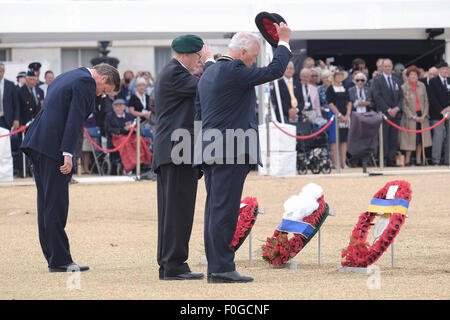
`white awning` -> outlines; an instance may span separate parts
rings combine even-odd
[[[253,0],[234,0],[222,1],[200,0],[183,1],[179,0],[129,0],[112,0],[72,1],[68,0],[48,1],[10,1],[0,0],[0,43],[60,41],[168,39],[182,33],[195,33],[207,39],[222,38],[231,32],[244,31],[258,31],[253,20],[260,11],[276,12],[283,16],[293,31],[293,38],[306,39],[427,39],[426,28],[444,28],[445,33],[437,39],[450,38],[450,1],[446,0]]]

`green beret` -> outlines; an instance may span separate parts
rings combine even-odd
[[[194,53],[200,51],[203,47],[204,43],[202,39],[196,35],[186,34],[187,35],[183,35],[179,36],[173,40],[171,46],[174,51],[178,53]]]

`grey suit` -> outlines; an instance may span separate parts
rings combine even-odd
[[[360,99],[358,91],[358,88],[354,86],[348,89],[350,99],[352,102],[352,109],[356,112],[357,108],[356,102]],[[365,86],[362,88],[364,93],[363,95],[364,101],[372,101],[371,90],[368,86]],[[370,105],[366,107],[367,111],[374,110],[375,108],[372,102]]]

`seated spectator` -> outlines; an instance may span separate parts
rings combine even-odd
[[[370,87],[366,86],[367,78],[364,73],[358,72],[355,76],[355,81],[356,85],[348,89],[350,99],[352,103],[353,108],[352,110],[360,113],[364,113],[371,110],[375,110],[372,108],[371,101],[372,100],[371,96]]]
[[[402,107],[402,114],[401,127],[411,130],[421,130],[429,127],[429,105],[426,88],[424,84],[418,80],[420,72],[416,66],[409,66],[406,72],[407,81],[400,87],[402,88],[404,97]],[[399,131],[400,149],[406,151],[405,162],[406,165],[410,165],[411,155],[412,151],[416,151],[416,165],[422,165],[421,154],[423,153],[422,144],[423,142],[423,148],[432,146],[431,133],[428,131],[421,133]]]
[[[134,118],[130,113],[125,112],[126,107],[124,99],[116,99],[113,103],[113,111],[107,115],[105,122],[105,128],[108,140],[108,148],[111,149],[117,147],[126,140],[131,129]],[[125,171],[130,173],[136,166],[136,135],[133,133],[124,145],[119,151],[121,161]],[[141,164],[150,165],[151,159],[151,153],[149,149],[149,141],[147,138],[140,136],[140,158]],[[110,159],[113,164],[119,157],[116,153],[111,153]]]

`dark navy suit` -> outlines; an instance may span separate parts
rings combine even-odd
[[[287,47],[281,45],[275,50],[273,60],[267,67],[259,68],[249,68],[240,60],[234,60],[226,56],[220,59],[203,73],[198,86],[196,101],[196,112],[195,119],[202,121],[203,135],[209,131],[221,132],[224,139],[224,146],[230,146],[231,139],[226,139],[226,129],[242,130],[257,137],[258,124],[255,111],[256,99],[254,86],[272,81],[282,76],[292,55]],[[234,154],[234,158],[224,150],[220,153],[210,154],[214,157],[208,159],[195,157],[196,164],[203,163],[207,196],[205,207],[204,237],[206,254],[208,262],[208,273],[218,273],[235,271],[234,252],[229,246],[232,240],[236,228],[243,186],[251,164],[257,163],[261,164],[259,153],[259,141],[245,143],[244,154],[240,151]],[[208,143],[204,141],[201,145],[202,154],[208,155]],[[251,145],[257,143],[256,147]]]
[[[96,96],[96,84],[88,69],[80,68],[62,74],[56,78],[48,88],[43,107],[29,127],[21,147],[23,151],[32,160],[37,192],[37,199],[39,238],[44,255],[47,260],[49,267],[56,267],[66,265],[73,262],[71,257],[67,235],[64,230],[67,220],[69,199],[68,186],[71,179],[71,174],[61,174],[60,169],[64,162],[63,151],[75,155],[78,138],[81,132],[84,121],[93,110]]]
[[[278,81],[280,97],[284,119],[285,123],[289,122],[289,110],[291,107],[291,98],[288,87],[284,78],[278,80],[275,81]],[[292,79],[293,83],[294,95],[296,97],[298,104],[297,108],[301,111],[304,105],[303,98],[301,83],[298,79]],[[278,100],[277,100],[275,88],[273,84],[271,84],[270,96],[272,102],[276,117],[278,122],[282,122],[279,113]]]
[[[159,74],[154,91],[155,95],[156,127],[153,144],[154,150],[152,162],[152,168],[157,174],[158,222],[158,238],[157,261],[160,267],[159,272],[160,279],[176,276],[191,271],[187,263],[189,248],[189,241],[192,229],[195,207],[199,170],[192,167],[192,162],[190,158],[186,163],[174,163],[171,154],[174,147],[177,143],[171,141],[172,133],[178,129],[184,129],[193,135],[194,129],[194,105],[198,81],[190,72],[175,59],[171,59]],[[207,61],[205,69],[213,63]],[[193,144],[191,139],[191,150]]]
[[[12,126],[14,120],[19,120],[20,116],[20,109],[18,99],[17,91],[14,83],[4,78],[4,88],[2,93],[3,109],[3,116],[0,117],[0,126],[10,130]]]

